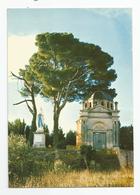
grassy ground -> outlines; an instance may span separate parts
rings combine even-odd
[[[43,175],[39,177],[32,177],[28,178],[28,179],[24,185],[16,182],[11,185],[11,187],[22,187],[26,188],[39,187],[39,188],[44,187],[133,187],[133,171],[130,169],[123,169],[119,171],[105,172],[89,171],[87,170],[81,171],[57,172],[50,172]]]

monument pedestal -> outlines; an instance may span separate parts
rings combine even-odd
[[[43,147],[45,147],[45,134],[42,132],[36,132],[35,134],[34,132],[33,146],[34,147],[38,148]]]

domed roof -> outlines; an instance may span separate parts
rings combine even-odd
[[[103,100],[104,99],[109,101],[113,101],[113,98],[109,95],[106,93],[102,91],[96,91],[93,95],[94,100],[95,99],[99,99]]]

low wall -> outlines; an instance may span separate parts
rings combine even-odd
[[[133,151],[123,150],[119,150],[118,153],[118,157],[120,164],[121,167],[133,167]]]

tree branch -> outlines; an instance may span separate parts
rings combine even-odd
[[[12,105],[18,105],[25,102],[25,103],[30,101],[31,102],[33,101],[29,99],[27,101],[26,99],[24,100],[19,102]]]
[[[12,72],[11,71],[12,76],[16,77],[17,79],[24,80],[23,78],[16,75]]]
[[[12,76],[16,77],[17,79],[22,80],[25,82],[25,86],[29,91],[31,94],[30,86],[26,79],[22,77],[16,75],[12,72],[11,71]]]
[[[29,99],[25,100],[27,99],[24,100],[19,102],[12,105],[18,105],[23,103],[27,103],[26,104],[28,108],[32,115],[33,113],[33,109],[29,106],[28,102],[32,102],[33,101]]]
[[[87,74],[94,72],[90,70],[89,70],[80,75],[78,78],[74,78],[77,76],[78,72],[78,70],[77,70],[73,77],[73,80],[69,81],[67,87],[67,89],[65,91],[65,95],[64,100],[61,106],[60,105],[60,110],[62,110],[62,109],[65,105],[67,102],[68,93],[72,84],[73,83],[77,81],[82,77]]]
[[[87,74],[92,73],[94,72],[90,70],[87,71],[82,74],[76,79],[74,79],[68,82],[72,82],[70,83],[77,81],[82,77]]]
[[[72,76],[72,80],[75,79],[75,78],[77,75],[79,71],[78,72],[78,68],[77,70],[73,77]]]
[[[32,115],[34,114],[33,110],[29,105],[27,101],[26,100],[26,104],[28,108]]]

